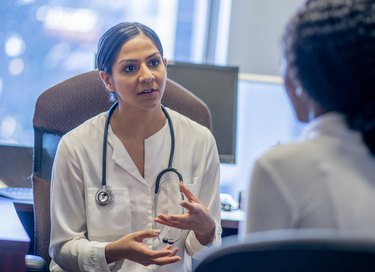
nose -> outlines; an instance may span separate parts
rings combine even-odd
[[[142,82],[152,82],[155,78],[155,77],[149,68],[146,64],[142,64],[144,65],[141,65],[140,72],[139,81]]]

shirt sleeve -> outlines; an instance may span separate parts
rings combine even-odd
[[[84,188],[81,171],[81,167],[77,161],[75,154],[69,147],[63,138],[60,142],[56,156],[54,161],[51,188],[51,239],[49,252],[52,258],[62,269],[70,271],[110,271],[110,270],[105,258],[105,250],[106,242],[89,241],[86,237],[87,230],[85,209],[84,192]]]
[[[293,206],[292,201],[282,184],[280,177],[265,160],[260,159],[255,163],[250,183],[248,187],[247,196],[247,202],[245,214],[245,219],[240,226],[240,236],[244,236],[249,233],[253,232],[280,229],[286,229],[292,227],[293,217]]]
[[[220,163],[217,149],[215,141],[212,135],[208,148],[206,157],[202,155],[202,159],[201,163],[205,165],[204,171],[200,180],[201,184],[199,193],[197,197],[204,203],[209,210],[211,214],[214,218],[216,223],[215,233],[215,237],[212,245],[221,245],[221,235],[222,231],[221,224],[221,217],[220,194]],[[197,239],[193,231],[190,231],[187,237],[185,246],[188,254],[192,256],[202,249],[208,246],[201,245]]]

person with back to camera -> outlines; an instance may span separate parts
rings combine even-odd
[[[268,151],[255,162],[248,194],[246,218],[240,229],[241,234],[261,231],[281,229],[315,228],[364,233],[371,235],[375,235],[375,50],[375,0],[308,0],[290,21],[286,28],[283,38],[283,60],[282,71],[286,92],[300,121],[309,122],[303,134],[304,138],[294,143],[280,145]]]
[[[108,91],[115,97],[116,103],[108,112],[99,114],[63,136],[60,142],[53,168],[51,192],[51,234],[50,253],[52,260],[50,267],[51,271],[191,271],[191,265],[185,253],[191,256],[207,245],[221,243],[219,184],[219,159],[215,141],[210,131],[206,128],[178,113],[161,105],[161,99],[165,89],[167,60],[163,57],[163,50],[160,40],[154,31],[143,24],[125,22],[110,28],[98,42],[97,63],[100,76]]]

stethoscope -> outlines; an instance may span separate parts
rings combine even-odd
[[[111,117],[118,105],[118,102],[115,102],[108,111],[104,129],[103,141],[102,154],[102,188],[99,189],[96,194],[96,202],[101,206],[108,206],[113,202],[114,196],[113,192],[107,184],[106,177],[106,162],[108,135],[108,131]],[[156,216],[157,206],[160,187],[163,181],[162,178],[165,174],[169,173],[173,173],[177,175],[178,179],[177,183],[182,183],[183,179],[182,175],[174,168],[172,167],[174,154],[175,142],[174,128],[173,127],[172,121],[166,109],[161,105],[162,110],[165,115],[167,119],[170,130],[171,142],[171,147],[168,165],[168,167],[160,172],[157,176],[155,185],[154,194],[155,192],[153,212],[155,218]],[[181,238],[181,234],[176,238],[169,238],[157,236],[161,243],[173,244]],[[181,196],[181,200],[184,200],[184,196],[182,192],[180,192]],[[183,213],[183,208],[181,208],[181,213]],[[154,229],[156,224],[154,223]]]

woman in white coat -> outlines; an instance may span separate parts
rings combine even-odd
[[[161,100],[165,88],[167,64],[159,38],[153,30],[142,24],[125,22],[112,27],[103,35],[98,44],[97,65],[101,79],[116,102],[109,112],[99,114],[63,136],[58,149],[53,169],[51,196],[51,236],[50,253],[52,260],[50,267],[52,271],[189,271],[191,264],[186,256],[193,255],[206,246],[221,242],[219,186],[219,158],[214,138],[208,129],[170,109],[162,107]],[[102,158],[103,134],[106,138],[104,157]],[[159,173],[167,167],[178,171],[168,171],[158,177]]]
[[[284,64],[282,68],[285,87],[299,120],[309,122],[301,140],[292,143],[279,145],[260,157],[255,164],[249,189],[245,224],[241,226],[241,233],[247,233],[268,230],[310,228],[328,229],[346,232],[357,232],[375,235],[375,51],[375,2],[371,0],[308,0],[291,19],[285,31],[283,42]]]

